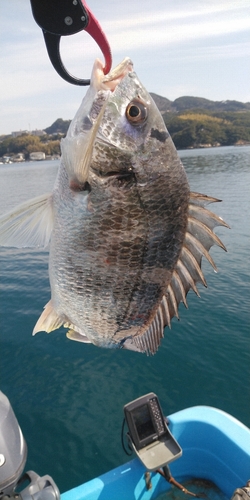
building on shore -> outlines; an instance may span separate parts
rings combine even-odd
[[[34,152],[30,153],[29,157],[31,161],[36,161],[45,160],[45,153],[43,152]]]
[[[18,137],[26,134],[31,135],[37,136],[40,137],[47,134],[46,133],[44,130],[36,129],[37,130],[30,131],[26,130],[22,130],[16,131],[11,132],[12,137]]]

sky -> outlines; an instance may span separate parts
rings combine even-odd
[[[147,90],[173,100],[183,95],[202,97],[213,100],[236,100],[250,103],[250,0],[142,0],[88,0],[88,5],[101,25],[110,43],[113,59],[113,68],[127,55],[132,59],[136,73]],[[13,131],[42,129],[48,127],[58,118],[69,119],[73,118],[86,92],[87,87],[79,87],[65,82],[56,72],[49,61],[41,29],[37,25],[33,17],[29,0],[0,0],[0,134],[9,134]],[[61,56],[65,66],[77,78],[89,78],[95,57],[103,59],[99,48],[86,32],[61,38]]]

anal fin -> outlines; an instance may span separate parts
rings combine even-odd
[[[82,332],[78,331],[77,327],[67,320],[66,316],[59,316],[54,308],[51,299],[45,306],[43,311],[36,324],[33,330],[32,336],[41,331],[49,333],[63,326],[66,328],[70,328],[66,334],[67,338],[80,342],[87,343],[92,343]]]

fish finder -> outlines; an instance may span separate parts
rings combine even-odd
[[[124,410],[125,419],[129,430],[128,438],[133,448],[137,455],[148,470],[155,470],[167,464],[180,457],[183,454],[181,448],[171,433],[169,429],[164,416],[157,396],[153,393],[149,393],[125,405]]]

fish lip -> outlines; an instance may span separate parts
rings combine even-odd
[[[95,123],[101,111],[106,104],[109,99],[111,93],[114,93],[116,89],[119,85],[122,80],[128,75],[133,72],[133,63],[129,57],[125,57],[121,63],[119,64],[106,75],[104,73],[104,68],[102,62],[98,59],[95,61],[92,72],[91,81],[91,85],[94,90],[95,95],[93,97],[92,104],[86,117],[89,121],[90,125]],[[99,138],[101,142],[105,143],[105,139]],[[80,132],[85,133],[84,128]]]
[[[103,107],[108,100],[110,95],[114,91],[125,76],[133,72],[133,64],[130,58],[127,57],[106,75],[104,73],[104,67],[102,62],[98,59],[96,59],[92,69],[91,84],[81,105],[71,123],[67,133],[67,137],[74,137],[82,134],[86,134],[96,120]],[[100,100],[96,110],[93,109],[93,105],[98,102],[99,98]]]
[[[104,73],[104,67],[102,62],[98,59],[95,61],[92,72],[91,79],[91,83],[97,92],[101,90],[109,90],[113,92],[125,76],[126,76],[133,71],[133,63],[129,57],[125,57],[121,63],[120,63],[106,75]]]

